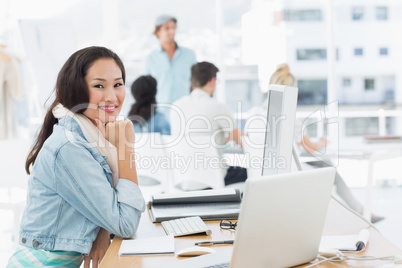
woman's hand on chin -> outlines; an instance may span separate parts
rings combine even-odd
[[[107,123],[106,126],[99,119],[95,119],[97,126],[105,138],[111,143],[118,149],[134,149],[135,135],[134,130],[132,122],[128,119],[120,120],[115,120],[117,121]]]

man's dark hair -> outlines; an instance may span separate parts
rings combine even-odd
[[[192,89],[198,87],[202,87],[206,85],[212,78],[216,78],[216,74],[220,71],[219,70],[214,64],[207,62],[203,61],[205,62],[201,62],[194,64],[191,68],[191,81]]]

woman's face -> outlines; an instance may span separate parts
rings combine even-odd
[[[105,124],[109,122],[113,122],[120,113],[125,97],[125,89],[121,71],[119,67],[113,59],[99,59],[93,63],[85,77],[86,84],[89,92],[89,101],[88,108],[82,113],[94,122],[94,119],[98,119]]]

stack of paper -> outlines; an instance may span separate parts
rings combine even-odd
[[[241,201],[241,194],[239,190],[226,188],[228,189],[220,189],[172,193],[159,194],[153,196],[149,205],[149,211],[153,222],[161,222],[179,218],[199,216],[204,220],[237,219],[240,211]]]
[[[118,253],[120,256],[131,255],[151,255],[162,254],[160,255],[167,254],[174,254],[174,238],[173,234],[168,236],[158,237],[142,239],[132,240],[123,240]]]

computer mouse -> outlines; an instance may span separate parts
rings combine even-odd
[[[177,252],[177,256],[180,257],[190,257],[203,255],[213,253],[215,252],[215,250],[211,248],[207,247],[193,246],[195,247],[191,247],[185,248]]]

